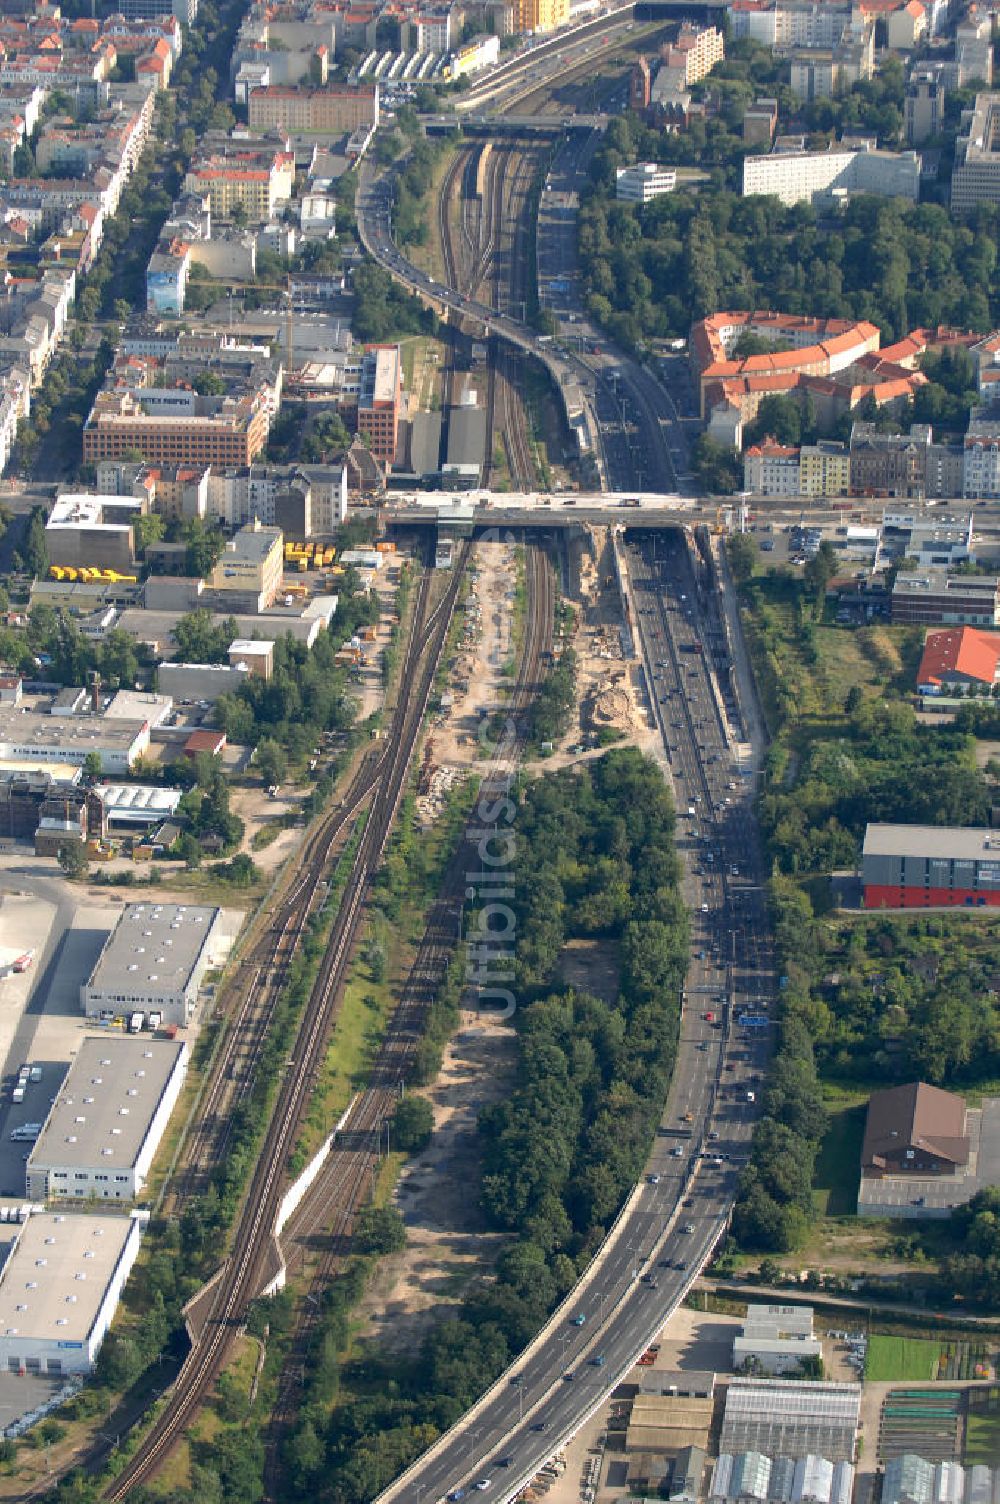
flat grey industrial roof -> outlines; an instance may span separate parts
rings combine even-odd
[[[187,609],[169,610],[130,608],[122,612],[118,626],[139,641],[157,641],[170,655],[177,651],[172,632],[177,624],[187,613]],[[255,632],[265,634],[270,639],[290,634],[300,641],[309,639],[316,630],[316,621],[303,619],[300,615],[286,612],[253,616],[234,613],[215,613],[215,625],[232,615],[236,624],[238,637],[251,638]]]
[[[893,587],[893,595],[937,594],[948,591],[953,591],[959,594],[974,594],[993,595],[997,592],[998,579],[993,576],[948,575],[944,567],[916,572],[899,573]]]
[[[447,464],[474,464],[482,467],[485,457],[487,434],[487,415],[485,409],[475,406],[451,406],[448,416]]]
[[[109,1035],[85,1038],[67,1074],[29,1156],[28,1171],[52,1167],[96,1167],[120,1172],[133,1167],[145,1142],[151,1122],[186,1043],[180,1041]]]
[[[276,527],[247,525],[240,529],[227,543],[219,562],[225,564],[227,557],[248,562],[260,562],[266,559],[271,550],[282,535],[281,530]]]
[[[958,860],[1000,860],[1000,832],[986,827],[960,827],[871,823],[866,827],[862,856],[883,856],[909,858],[952,858]]]
[[[0,1336],[40,1340],[86,1342],[133,1228],[132,1217],[65,1213],[33,1214],[22,1227],[16,1244],[0,1275]]]
[[[106,719],[104,715],[87,712],[68,715],[53,715],[16,706],[2,706],[0,710],[0,742],[20,746],[65,746],[74,750],[116,746],[126,751],[143,730],[145,722],[142,718],[134,720]]]
[[[143,903],[128,905],[123,911],[114,930],[108,938],[87,985],[92,990],[110,994],[174,995],[186,987],[219,912],[218,908],[170,904]]]

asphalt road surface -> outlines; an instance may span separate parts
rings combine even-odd
[[[580,192],[587,182],[590,163],[603,138],[596,130],[588,135],[577,132],[561,146],[548,173],[540,204],[537,237],[540,300],[559,322],[558,344],[575,349],[580,360],[595,377],[595,403],[611,489],[692,492],[687,435],[670,393],[650,370],[613,344],[606,332],[592,324],[585,310],[579,276],[577,248],[577,218]]]
[[[684,894],[692,912],[692,953],[683,1003],[679,1050],[673,1083],[642,1186],[627,1214],[625,1227],[569,1308],[557,1316],[490,1395],[382,1498],[425,1503],[470,1495],[493,1503],[510,1499],[608,1396],[682,1299],[726,1228],[741,1165],[746,1159],[768,1047],[766,1029],[751,1032],[737,1022],[742,1014],[766,1016],[776,989],[751,801],[751,780],[745,779],[727,742],[709,676],[710,655],[722,640],[711,597],[701,599],[683,536],[678,532],[652,535],[627,553],[639,613],[637,629],[656,713],[670,756],[678,803],[678,846],[685,863]]]

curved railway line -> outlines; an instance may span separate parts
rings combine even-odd
[[[130,1462],[104,1493],[107,1500],[122,1500],[130,1490],[154,1476],[195,1415],[214,1382],[250,1302],[260,1293],[262,1275],[273,1247],[272,1231],[285,1185],[288,1164],[324,1052],[369,886],[380,864],[402,793],[459,591],[469,545],[465,547],[442,599],[431,607],[431,572],[421,577],[402,681],[411,692],[398,703],[384,753],[378,756],[370,790],[356,791],[353,807],[346,801],[330,822],[349,820],[369,797],[371,809],[312,992],[304,1010],[258,1158],[253,1180],[235,1224],[230,1252],[221,1274],[210,1287],[208,1316],[183,1365],[161,1413]],[[314,840],[286,902],[286,917],[297,923],[303,904],[307,918],[328,860],[329,843],[322,834]]]

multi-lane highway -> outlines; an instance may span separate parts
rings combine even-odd
[[[774,979],[751,808],[752,788],[740,769],[712,676],[712,653],[723,638],[708,597],[701,598],[684,534],[654,534],[625,554],[650,697],[669,755],[678,806],[678,844],[685,866],[684,893],[692,914],[692,954],[682,1005],[679,1049],[673,1084],[643,1182],[631,1196],[614,1234],[582,1282],[536,1341],[468,1415],[380,1497],[382,1502],[457,1498],[475,1486],[489,1504],[509,1500],[608,1395],[680,1301],[726,1227],[741,1164],[747,1155],[767,1049],[765,1032],[744,1039],[740,1015],[765,1013],[773,995]]]
[[[587,181],[590,162],[601,141],[602,134],[596,130],[586,135],[576,131],[559,149],[550,168],[540,202],[537,237],[539,299],[558,322],[557,344],[573,350],[595,377],[595,405],[611,489],[677,490],[691,495],[692,479],[688,470],[688,438],[670,392],[647,367],[614,345],[605,332],[592,323],[587,313],[580,284],[577,245],[577,219],[581,192]]]

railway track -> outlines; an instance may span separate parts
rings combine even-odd
[[[241,962],[236,996],[223,1017],[223,1040],[214,1060],[203,1096],[196,1102],[197,1120],[185,1143],[183,1163],[174,1176],[164,1207],[167,1213],[181,1209],[206,1189],[212,1174],[224,1161],[239,1111],[252,1092],[264,1043],[288,978],[289,970],[318,897],[317,885],[335,849],[346,842],[355,819],[367,801],[378,775],[381,759],[371,755],[364,760],[339,808],[331,812],[306,839],[298,873],[263,935]]]
[[[466,297],[477,298],[483,283],[490,278],[490,302],[500,312],[524,311],[527,286],[527,240],[523,217],[536,167],[535,153],[513,146],[492,146],[480,175],[481,148],[458,152],[445,177],[437,207],[446,281]],[[489,485],[493,473],[495,436],[501,433],[512,484],[516,489],[531,490],[538,482],[522,394],[523,359],[504,346],[492,351],[486,394],[487,438],[483,483]],[[453,226],[452,199],[460,191],[459,232]],[[443,398],[448,404],[453,397],[450,369]],[[477,179],[483,175],[483,198],[477,195]]]
[[[256,1166],[251,1189],[236,1221],[229,1257],[213,1287],[208,1316],[200,1338],[195,1341],[160,1414],[132,1460],[104,1494],[115,1501],[155,1475],[195,1415],[214,1382],[250,1302],[260,1293],[262,1271],[272,1250],[272,1232],[285,1183],[287,1167],[325,1048],[369,885],[379,867],[400,800],[457,597],[468,549],[466,544],[442,600],[430,607],[431,573],[422,575],[403,675],[410,692],[397,706],[387,746],[377,763],[378,773],[370,791],[371,811],[358,847],[320,970],[299,1026]],[[326,845],[319,841],[310,868],[297,879],[291,901],[311,904],[325,863]]]
[[[525,358],[505,343],[497,350],[497,400],[512,486],[517,490],[532,490],[537,482],[537,471],[528,429],[526,406],[523,394],[526,365]],[[494,306],[506,313],[525,312],[528,284],[528,240],[524,215],[537,165],[536,155],[526,153],[521,156],[515,167],[509,201],[509,218],[512,226],[511,245],[506,277],[497,276],[494,286]]]
[[[470,870],[475,870],[481,819],[475,816],[476,839],[466,833],[448,864],[439,894],[430,909],[421,941],[381,1046],[367,1089],[358,1099],[322,1171],[292,1219],[287,1235],[302,1244],[322,1236],[325,1245],[299,1306],[289,1351],[293,1356],[283,1370],[268,1440],[264,1495],[272,1501],[280,1497],[281,1446],[289,1424],[298,1411],[303,1379],[303,1360],[319,1318],[321,1293],[336,1276],[349,1249],[349,1237],[381,1152],[383,1125],[391,1116],[410,1069],[413,1051],[421,1036],[425,1018],[460,936],[463,899]],[[479,803],[491,798],[515,771],[528,733],[525,716],[542,677],[553,640],[555,583],[547,552],[533,541],[528,547],[526,631],[505,727],[483,779]]]

